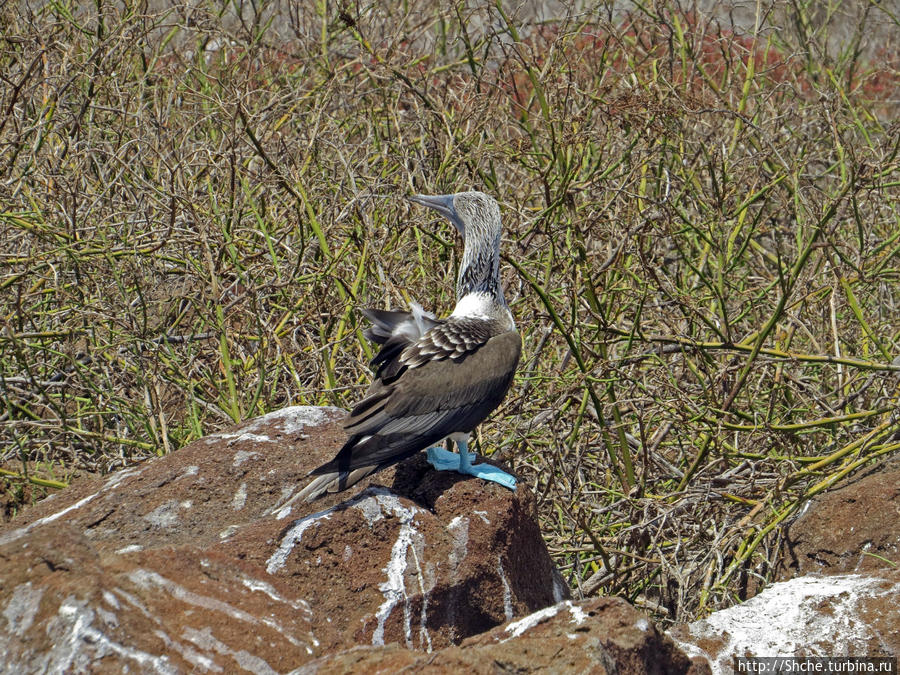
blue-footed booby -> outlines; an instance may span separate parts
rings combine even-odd
[[[310,472],[316,476],[297,497],[309,501],[324,493],[344,490],[367,476],[427,448],[428,460],[437,470],[455,470],[515,489],[515,477],[489,464],[474,464],[475,454],[467,452],[470,434],[502,401],[510,387],[521,352],[521,341],[499,282],[500,210],[495,200],[479,191],[437,196],[414,195],[409,200],[435,210],[449,220],[463,237],[464,249],[456,286],[456,305],[449,317],[440,320],[413,303],[410,312],[365,309],[361,311],[371,323],[364,336],[381,347],[371,362],[376,376],[364,399],[353,408],[344,425],[349,437],[335,458]],[[458,454],[432,445],[449,438],[457,445]]]

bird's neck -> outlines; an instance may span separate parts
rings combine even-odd
[[[499,241],[475,245],[467,240],[457,280],[456,295],[458,302],[468,295],[474,293],[486,295],[502,306],[506,306],[499,278]]]
[[[499,269],[499,254],[498,245],[493,247],[471,248],[467,246],[465,250],[457,281],[457,303],[452,315],[498,320],[507,325],[508,329],[514,330],[515,326],[500,284]]]

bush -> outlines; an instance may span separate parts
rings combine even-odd
[[[480,451],[503,457],[538,494],[544,537],[576,592],[620,594],[668,620],[689,619],[732,602],[766,580],[784,524],[814,495],[900,449],[897,408],[900,217],[896,115],[897,54],[861,57],[860,38],[880,9],[867,3],[843,42],[826,33],[835,19],[817,17],[805,4],[774,5],[757,32],[738,33],[672,4],[613,12],[605,6],[542,23],[511,11],[508,2],[478,9],[412,0],[400,8],[319,2],[309,10],[268,2],[259,14],[239,3],[180,5],[103,4],[79,11],[61,2],[32,13],[20,2],[1,5],[0,182],[2,443],[12,509],[37,496],[21,484],[52,490],[76,470],[107,471],[180,446],[243,419],[291,404],[351,404],[367,385],[369,352],[356,306],[403,306],[410,299],[449,314],[461,247],[449,225],[408,206],[404,195],[483,189],[504,206],[504,284],[526,345],[523,362],[509,399],[480,432]],[[61,482],[35,476],[34,467],[57,467]],[[782,18],[794,32],[769,30]]]

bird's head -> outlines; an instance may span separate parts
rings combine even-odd
[[[432,208],[445,217],[454,225],[463,237],[464,249],[457,280],[457,302],[472,293],[484,296],[508,314],[499,279],[499,250],[501,234],[501,224],[499,206],[493,198],[481,192],[471,191],[439,196],[413,195],[409,199],[414,202]]]
[[[465,241],[476,238],[489,243],[499,242],[501,224],[499,206],[493,198],[481,192],[470,191],[452,194],[431,196],[427,195],[414,195],[409,197],[410,201],[433,209],[449,220],[460,233]]]

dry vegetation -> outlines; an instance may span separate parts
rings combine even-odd
[[[866,25],[852,28],[847,49],[835,49],[800,1],[786,7],[795,30],[739,36],[671,5],[636,6],[615,18],[605,9],[531,25],[506,2],[473,11],[463,3],[309,3],[309,8],[233,18],[239,3],[160,9],[99,1],[76,13],[64,0],[30,12],[23,3],[0,3],[0,441],[8,512],[61,486],[77,471],[107,471],[180,446],[234,422],[291,404],[350,404],[366,386],[368,350],[355,306],[420,304],[449,312],[460,248],[449,225],[410,207],[402,196],[477,188],[495,194],[505,209],[504,280],[526,347],[511,397],[481,432],[481,449],[507,460],[538,495],[545,539],[576,592],[620,594],[670,620],[695,617],[741,598],[749,581],[767,579],[782,527],[810,497],[900,450],[898,391],[900,372],[900,129],[885,122],[897,113],[897,57],[866,63],[855,49]]]

